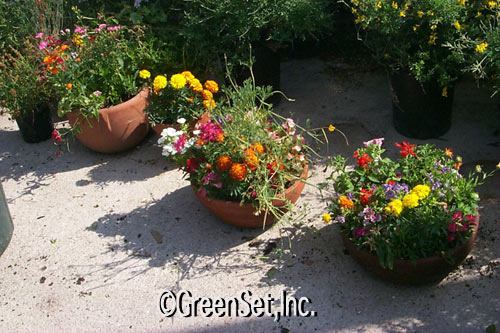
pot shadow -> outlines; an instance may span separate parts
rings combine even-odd
[[[245,263],[245,259],[254,254],[251,250],[236,249],[237,246],[254,238],[264,232],[262,229],[244,229],[225,224],[204,208],[195,196],[190,186],[185,186],[157,200],[124,214],[112,213],[99,218],[87,231],[95,232],[101,237],[109,239],[109,247],[104,254],[112,252],[119,254],[123,259],[97,267],[89,267],[89,276],[95,275],[97,280],[112,283],[117,273],[126,270],[130,273],[130,280],[152,269],[166,266],[178,272],[178,281],[214,275],[235,270],[252,268],[256,271],[260,268]],[[224,263],[220,262],[224,257]]]
[[[498,287],[500,267],[500,249],[495,238],[500,230],[496,217],[500,213],[499,200],[493,202],[488,199],[482,202],[480,231],[473,251],[457,270],[453,272],[440,283],[416,287],[395,285],[378,279],[370,275],[348,254],[343,245],[339,228],[335,225],[321,226],[317,229],[306,225],[289,231],[292,235],[291,240],[291,250],[285,250],[282,256],[274,255],[273,260],[275,267],[273,274],[269,274],[260,280],[261,287],[282,286],[296,297],[308,297],[312,302],[306,307],[317,312],[319,316],[329,319],[326,327],[316,327],[314,322],[308,329],[331,330],[355,330],[361,327],[375,327],[384,331],[452,331],[457,332],[484,331],[488,325],[494,324],[498,326],[500,295]],[[285,327],[300,327],[300,318],[283,318],[282,322]]]

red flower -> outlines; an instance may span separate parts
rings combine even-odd
[[[62,142],[62,139],[59,133],[55,128],[52,133],[52,137],[55,142],[55,143],[59,143]]]
[[[416,156],[416,155],[413,149],[414,149],[415,145],[410,144],[406,142],[401,143],[403,144],[395,143],[395,145],[401,149],[400,152],[400,153],[403,158],[405,158],[409,155]]]
[[[198,158],[191,158],[186,161],[185,171],[188,173],[192,173],[199,168],[199,167],[201,160]]]
[[[365,168],[366,169],[368,168],[367,163],[371,162],[372,160],[368,155],[367,153],[363,153],[362,152],[361,157],[358,151],[355,151],[353,157],[357,159],[357,164],[360,166]]]
[[[360,200],[363,205],[365,205],[369,204],[370,199],[373,192],[372,190],[367,190],[361,189],[362,194],[360,196]]]

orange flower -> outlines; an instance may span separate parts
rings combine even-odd
[[[462,162],[456,162],[454,166],[455,168],[455,169],[459,170],[462,165]]]
[[[213,99],[213,95],[210,91],[205,89],[205,90],[202,91],[202,95],[203,99],[208,100],[209,100]]]
[[[225,138],[223,133],[221,133],[217,135],[217,141],[220,142],[224,142],[224,140]]]
[[[201,93],[203,91],[203,87],[198,79],[193,79],[191,83],[190,82],[190,87],[193,91],[197,93]]]
[[[189,97],[191,98],[187,98],[187,101],[191,103],[195,102],[194,101],[194,97]]]
[[[45,64],[49,65],[53,63],[54,59],[50,56],[46,56],[43,61]]]
[[[232,163],[231,159],[229,156],[225,155],[226,156],[222,156],[218,157],[216,164],[217,169],[221,170],[222,171],[227,171],[230,167],[231,169]]]
[[[202,103],[206,110],[207,109],[209,111],[213,111],[211,110],[215,109],[216,105],[215,101],[212,99],[207,99],[202,102],[204,103]]]
[[[451,149],[447,148],[445,150],[445,154],[451,158],[453,158],[453,153]]]
[[[208,170],[212,170],[212,165],[209,163],[208,162],[205,166],[206,169]]]
[[[76,62],[80,62],[81,60],[80,56],[79,58],[78,56],[75,60]]]
[[[50,72],[55,75],[56,74],[58,73],[58,68],[54,67],[53,67],[49,69]]]
[[[209,91],[213,93],[217,93],[219,90],[218,84],[215,81],[209,80],[205,82],[205,86]]]
[[[250,148],[245,151],[245,163],[251,171],[253,171],[258,168],[259,161],[253,150],[253,149]]]
[[[67,50],[69,47],[68,45],[64,44],[61,46],[61,51],[63,52]]]
[[[347,196],[340,196],[338,202],[341,208],[352,208],[354,206],[354,202],[346,197]]]
[[[233,163],[231,167],[229,173],[230,175],[234,180],[241,181],[245,178],[247,171],[246,166],[245,168],[244,164],[238,163]]]
[[[255,142],[253,146],[256,152],[260,154],[264,153],[264,149],[263,145],[257,142],[256,143]]]
[[[204,144],[202,140],[201,139],[197,139],[196,144],[198,146],[202,146]]]
[[[71,89],[73,85],[72,83],[67,83],[66,86],[67,89]]]
[[[180,74],[182,74],[186,80],[187,83],[190,84],[191,84],[191,83],[195,78],[195,76],[189,71],[184,71]]]

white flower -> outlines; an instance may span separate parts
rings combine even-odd
[[[292,150],[294,153],[297,153],[301,151],[302,150],[301,146],[297,145],[293,147]]]
[[[185,118],[179,118],[177,121],[178,122],[176,123],[183,124],[187,121],[186,120]]]
[[[199,130],[194,130],[192,133],[195,135],[198,135],[202,132]]]
[[[162,145],[166,140],[168,138],[165,136],[161,136],[158,140],[158,142],[157,140],[158,145]]]
[[[163,135],[172,137],[177,136],[177,130],[174,128],[170,127],[165,129],[162,131],[162,137]]]

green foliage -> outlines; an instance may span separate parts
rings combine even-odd
[[[356,166],[352,169],[348,167],[345,158],[337,157],[332,160],[333,171],[330,177],[333,181],[334,194],[329,209],[331,217],[357,246],[377,253],[382,266],[391,267],[394,258],[415,260],[433,256],[446,256],[446,252],[466,242],[472,234],[477,213],[479,197],[474,188],[479,185],[490,175],[483,172],[479,168],[467,177],[462,176],[458,170],[461,164],[461,157],[454,159],[451,151],[440,150],[431,145],[416,146],[404,143],[401,146],[401,158],[393,161],[382,156],[381,142],[369,142],[355,152]]]
[[[437,81],[443,88],[453,85],[466,63],[463,54],[445,46],[459,37],[461,28],[460,24],[467,17],[471,7],[459,0],[351,0],[349,3],[345,2],[351,9],[354,15],[360,37],[370,50],[378,61],[393,71],[408,71],[420,82]]]

